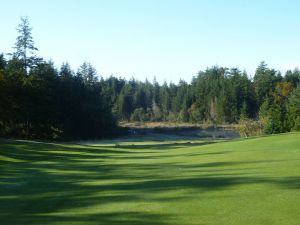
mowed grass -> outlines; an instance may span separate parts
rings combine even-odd
[[[150,142],[149,143],[89,146],[33,143],[6,141],[0,141],[0,225],[30,224],[35,225],[58,225],[69,224],[96,225],[100,224],[151,225],[195,225],[300,225],[300,133],[287,134],[249,139],[242,139],[217,143],[177,143],[167,142],[162,144]]]

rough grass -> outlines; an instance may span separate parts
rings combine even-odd
[[[166,224],[194,225],[300,225],[300,133],[289,134],[214,143],[205,142],[185,143],[166,142],[162,144],[152,142],[135,144],[135,143],[89,146],[49,144],[6,141],[0,141],[0,225],[30,224],[35,225],[55,225],[70,224],[95,225],[102,224],[153,225]]]
[[[138,121],[132,122],[123,121],[118,124],[122,127],[133,128],[200,128],[204,129],[208,128],[213,127],[213,124],[209,123],[202,123],[194,124],[196,123],[178,122],[142,122]],[[240,125],[232,124],[219,124],[218,127],[220,128],[224,128],[233,129],[238,127]]]

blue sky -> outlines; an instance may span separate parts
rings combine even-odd
[[[181,78],[189,81],[199,70],[203,70],[207,67],[215,65],[245,69],[251,76],[261,60],[265,60],[271,67],[283,71],[289,68],[292,69],[300,64],[300,1],[267,0],[263,1],[253,0],[152,0],[62,0],[35,0],[19,1],[15,0],[1,1],[0,14],[0,52],[11,52],[17,35],[16,28],[21,16],[28,16],[30,23],[33,28],[33,36],[40,55],[47,59],[52,59],[58,68],[62,62],[68,61],[74,70],[85,61],[91,62],[96,68],[98,73],[106,77],[111,74],[128,78],[133,77],[142,80],[146,78],[152,80],[154,76],[161,82],[165,80],[177,82]]]

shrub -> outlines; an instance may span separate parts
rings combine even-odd
[[[145,121],[147,120],[147,116],[143,108],[138,108],[136,109],[135,109],[130,118],[132,122],[133,121]]]
[[[263,127],[261,122],[256,120],[253,120],[245,118],[243,120],[242,118],[239,122],[238,130],[241,136],[245,137],[261,135],[263,132]]]

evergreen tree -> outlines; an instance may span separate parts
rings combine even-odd
[[[289,116],[291,129],[294,130],[300,131],[300,85],[298,85],[298,86],[293,92],[289,99],[288,106]]]
[[[63,63],[60,69],[59,76],[60,74],[61,79],[66,80],[71,79],[74,75],[73,71],[71,69],[70,65],[67,63]]]
[[[297,87],[297,86],[300,82],[300,72],[298,68],[294,69],[294,71],[288,70],[286,73],[285,78],[284,76],[284,81],[292,83],[292,84],[294,88]]]
[[[119,120],[156,121],[179,121],[201,123],[210,122],[215,126],[220,123],[236,123],[244,120],[246,127],[251,128],[251,133],[259,133],[262,121],[266,133],[278,133],[293,130],[300,130],[300,96],[299,92],[300,73],[298,69],[287,71],[283,79],[280,72],[270,68],[263,62],[258,66],[253,81],[243,72],[236,68],[231,69],[215,66],[199,72],[197,77],[194,77],[191,83],[180,80],[178,84],[165,82],[161,85],[154,79],[152,83],[146,79],[144,82],[133,79],[128,80],[111,76],[106,79],[102,77],[98,80],[97,71],[90,63],[84,62],[75,74],[68,63],[63,63],[60,70],[56,69],[52,62],[47,62],[35,56],[37,49],[34,45],[28,18],[21,18],[21,22],[18,27],[18,35],[14,53],[10,59],[5,59],[4,55],[0,53],[0,135],[5,136],[40,139],[63,138],[98,138],[113,134],[117,129],[116,115]],[[255,121],[258,115],[261,121]]]
[[[23,64],[24,67],[23,67],[27,74],[30,71],[28,71],[39,59],[33,54],[38,50],[34,45],[34,43],[33,38],[31,33],[32,29],[29,24],[29,21],[27,17],[23,18],[22,16],[21,18],[21,22],[18,26],[17,30],[19,34],[19,35],[15,44],[15,51],[13,55],[15,57],[22,60]]]
[[[266,63],[264,61],[260,63],[260,64],[256,70],[256,72],[254,78],[254,85],[258,106],[259,107],[263,103],[264,99],[270,95],[274,90],[277,82],[280,82],[282,79],[281,74],[274,70],[268,68]]]
[[[84,62],[80,67],[77,73],[77,76],[81,78],[85,83],[90,85],[96,82],[97,82],[98,78],[97,77],[97,72],[96,70],[90,63]]]

